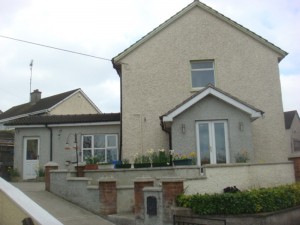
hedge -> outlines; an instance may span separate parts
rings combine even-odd
[[[271,188],[267,188],[255,189],[248,191],[238,192],[234,193],[214,194],[204,194],[186,195],[182,194],[177,197],[177,205],[182,207],[191,208],[193,212],[199,215],[215,215],[238,214],[251,214],[265,212],[270,212],[274,211],[288,208],[300,205],[300,183],[297,184],[287,185]]]

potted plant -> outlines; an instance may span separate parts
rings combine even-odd
[[[12,182],[19,182],[20,180],[20,174],[17,168],[9,167],[8,168],[9,180]]]
[[[151,167],[150,155],[149,157],[149,155],[145,155],[137,153],[134,156],[134,168],[140,168]]]
[[[163,149],[158,149],[158,151],[157,152],[153,152],[151,156],[152,166],[153,167],[158,167],[167,166],[169,165],[170,157],[169,153],[168,153]]]
[[[177,153],[173,154],[173,163],[175,166],[186,165],[192,165],[196,163],[196,152],[191,152],[188,154]]]
[[[36,181],[42,182],[46,179],[44,179],[45,175],[45,172],[43,168],[42,167],[38,167],[35,171],[37,176]]]
[[[85,166],[85,170],[96,170],[98,169],[98,165],[100,161],[99,158],[100,157],[94,156],[89,156],[91,157],[86,157],[85,160],[86,164]]]
[[[118,163],[116,165],[115,163],[115,168],[119,169],[124,168],[122,169],[127,168],[127,169],[131,168],[131,165],[129,159],[125,159],[127,158],[124,159]]]

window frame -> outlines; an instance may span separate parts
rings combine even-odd
[[[116,160],[118,160],[118,155],[119,150],[118,145],[118,134],[86,134],[81,136],[81,152],[82,150],[81,159],[82,161],[86,161],[84,159],[84,151],[91,151],[91,156],[94,157],[95,155],[95,150],[104,150],[105,154],[105,160],[99,163],[108,163],[108,150],[111,150],[116,149],[116,156],[117,154]],[[105,139],[104,147],[95,147],[95,136],[97,136],[98,135],[104,135]],[[84,138],[87,137],[91,137],[91,147],[84,147]],[[108,138],[110,137],[115,137],[115,145],[111,146],[108,146]]]
[[[203,86],[193,86],[193,72],[202,71],[213,71],[213,83],[210,83],[211,84],[215,86],[216,83],[215,78],[215,61],[211,59],[206,59],[208,60],[194,60],[190,61],[190,70],[191,86],[192,90],[196,90],[196,91],[205,87],[209,84],[209,83]],[[206,62],[212,63],[212,68],[203,68],[193,69],[192,66],[193,62],[194,64],[199,63],[208,63]]]

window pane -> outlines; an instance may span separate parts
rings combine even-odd
[[[213,62],[205,61],[201,62],[191,62],[191,65],[192,69],[205,69],[209,68],[212,69],[213,67]]]
[[[208,85],[209,83],[214,84],[214,72],[213,70],[209,70],[207,71],[192,71],[192,87],[204,87]]]
[[[216,154],[216,162],[219,163],[226,163],[226,154],[225,137],[225,132],[224,123],[214,123],[215,136]]]
[[[27,155],[26,159],[29,160],[36,160],[38,155],[38,140],[36,139],[32,140],[27,140]]]
[[[105,150],[103,149],[95,149],[94,152],[94,156],[98,158],[99,160],[99,162],[105,162]]]
[[[90,136],[83,136],[83,148],[91,148],[92,146],[92,137]]]
[[[83,150],[83,161],[86,161],[84,160],[92,156],[92,154],[91,150]]]
[[[200,151],[201,165],[208,164],[210,164],[210,145],[209,134],[209,130],[208,123],[202,123],[204,124],[199,124],[199,133]]]
[[[115,149],[108,149],[107,152],[107,162],[111,163],[112,161],[117,160],[117,149],[113,148]]]
[[[117,142],[116,137],[116,136],[109,135],[111,136],[107,136],[107,147],[116,147],[117,145],[117,143],[115,142]]]
[[[105,148],[105,135],[95,135],[94,138],[94,147],[97,148]]]

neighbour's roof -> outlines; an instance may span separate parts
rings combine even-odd
[[[209,95],[211,95],[220,99],[250,114],[253,121],[264,114],[264,112],[245,102],[239,99],[220,89],[213,86],[213,85],[209,84],[207,87],[200,90],[166,113],[160,117],[162,121],[172,121],[174,117],[175,117],[202,99]]]
[[[297,114],[297,116],[299,120],[299,116],[296,110],[292,110],[294,111],[290,111],[284,112],[285,125],[285,129],[290,129],[294,118]]]
[[[225,22],[241,31],[241,32],[245,33],[253,38],[258,41],[272,49],[280,55],[279,60],[279,61],[285,57],[288,53],[283,50],[267,40],[253,32],[241,25],[227,17],[210,7],[197,0],[195,0],[176,14],[170,18],[153,30],[144,36],[136,42],[113,58],[112,61],[114,67],[117,71],[120,70],[118,61],[120,60],[132,51],[157,34],[159,32],[179,18],[188,12],[193,8],[195,7],[199,7],[209,13],[224,21]]]
[[[15,126],[24,126],[29,125],[27,126],[36,125],[41,125],[66,124],[89,123],[110,122],[119,122],[120,120],[120,113],[104,113],[100,114],[89,114],[67,115],[50,115],[34,116],[30,116],[21,118],[7,122],[5,125],[14,127]]]
[[[15,106],[6,111],[1,114],[0,115],[0,121],[3,120],[20,116],[22,115],[27,116],[31,114],[45,113],[46,111],[59,103],[71,95],[81,90],[82,89],[76,89],[70,91],[59,94],[44,98],[40,99],[39,101],[34,104],[30,103],[30,102],[23,104]]]

